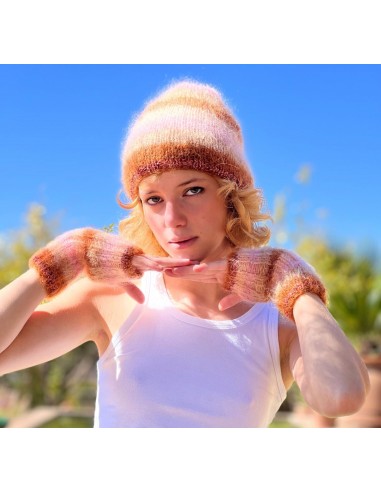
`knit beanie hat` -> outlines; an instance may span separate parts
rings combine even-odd
[[[133,200],[138,194],[138,186],[141,180],[154,173],[180,169],[201,171],[211,175],[236,182],[239,188],[245,188],[253,185],[253,178],[244,155],[243,141],[240,126],[218,90],[212,86],[192,81],[181,81],[171,85],[155,98],[148,102],[143,110],[134,120],[130,126],[122,149],[122,182],[125,194]]]

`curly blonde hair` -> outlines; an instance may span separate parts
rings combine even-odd
[[[270,214],[261,212],[264,202],[262,191],[258,188],[252,188],[240,189],[235,182],[214,177],[219,184],[218,193],[224,197],[228,212],[228,217],[226,225],[226,236],[233,246],[245,248],[260,247],[268,243],[271,235],[270,229],[264,225],[259,225],[261,221],[271,220]],[[139,197],[127,204],[122,203],[118,196],[117,201],[122,208],[131,211],[128,217],[119,222],[119,234],[126,239],[142,249],[148,254],[156,256],[169,256],[159,244],[145,220],[142,204]]]

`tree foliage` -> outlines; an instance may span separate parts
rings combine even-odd
[[[43,246],[54,237],[58,224],[57,218],[49,221],[45,219],[45,208],[38,204],[32,204],[27,211],[25,219],[25,225],[20,229],[1,236],[0,245],[0,288],[6,285],[27,270],[29,257],[38,249]]]
[[[375,336],[381,334],[381,275],[377,265],[377,258],[369,253],[356,253],[348,248],[330,245],[327,241],[314,237],[305,237],[299,243],[298,252],[311,263],[322,277],[328,289],[330,300],[330,310],[347,334],[354,337]]]
[[[381,275],[378,256],[370,251],[360,253],[342,244],[335,244],[322,233],[321,224],[313,223],[305,217],[306,209],[294,203],[290,206],[287,194],[281,193],[276,196],[274,207],[274,220],[273,237],[274,245],[294,249],[314,267],[320,275],[327,287],[329,294],[329,309],[346,333],[357,345],[366,340],[375,340],[377,346],[381,346]],[[311,180],[311,169],[310,165],[303,165],[296,176],[297,183],[304,185]],[[315,210],[315,216],[323,220],[327,212],[326,209]],[[298,211],[295,215],[291,213],[291,209]]]

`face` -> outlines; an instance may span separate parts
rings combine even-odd
[[[218,183],[214,178],[204,173],[191,170],[175,170],[163,173],[157,176],[153,175],[143,180],[139,187],[139,195],[142,202],[145,220],[152,231],[161,247],[172,257],[186,258],[199,261],[209,261],[220,258],[230,251],[230,244],[225,235],[225,229],[227,218],[227,212],[224,198],[217,195]]]

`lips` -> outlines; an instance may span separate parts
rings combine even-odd
[[[185,242],[189,241],[193,239],[195,239],[195,237],[188,237],[190,238],[178,239],[174,239],[168,242],[171,244],[176,244]]]
[[[197,237],[189,237],[191,238],[179,239],[175,239],[169,242],[170,245],[175,247],[179,249],[182,248],[187,247],[193,244],[197,239]]]

